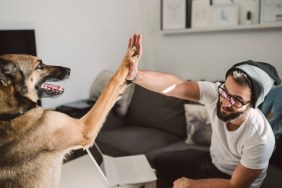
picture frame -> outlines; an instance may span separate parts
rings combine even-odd
[[[259,22],[260,3],[260,0],[233,0],[233,2],[239,6],[239,24],[242,25],[258,24]]]
[[[260,15],[261,15],[260,19],[260,23],[266,23],[277,22],[281,22],[282,20],[282,0],[261,0],[261,6]]]
[[[211,26],[216,27],[220,27],[224,26],[226,27],[235,26],[239,25],[239,6],[235,4],[231,4],[233,5],[222,5],[214,6],[212,7],[211,20]]]
[[[162,30],[177,29],[185,29],[186,27],[186,0],[161,0],[161,28]]]
[[[209,26],[210,24],[210,12],[211,8],[210,4],[210,0],[193,0],[192,3],[192,16],[191,27],[194,28],[204,28]]]

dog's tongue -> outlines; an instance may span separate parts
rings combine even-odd
[[[41,87],[44,89],[49,90],[53,90],[62,92],[63,90],[64,92],[64,88],[62,86],[54,85],[46,83],[43,83]]]

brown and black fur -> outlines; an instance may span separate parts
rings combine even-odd
[[[59,187],[59,183],[62,164],[65,155],[73,149],[86,148],[92,145],[108,113],[120,95],[126,89],[125,79],[128,72],[128,68],[134,57],[134,48],[131,48],[126,54],[121,65],[114,75],[93,107],[85,116],[80,119],[74,119],[62,113],[48,110],[36,105],[36,102],[42,97],[49,97],[61,94],[63,90],[42,89],[41,86],[45,81],[59,81],[68,78],[70,73],[70,69],[64,67],[44,65],[39,58],[28,55],[18,55],[12,54],[0,56],[0,188],[7,188],[23,187],[34,188],[44,188],[48,187],[52,188]]]

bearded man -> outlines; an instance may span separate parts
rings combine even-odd
[[[198,102],[204,104],[206,108],[211,121],[212,133],[210,151],[202,151],[190,149],[185,151],[173,152],[168,152],[157,157],[154,164],[157,171],[158,181],[157,180],[158,187],[163,188],[169,187],[178,188],[195,188],[200,187],[219,188],[238,187],[242,188],[247,187],[260,187],[265,177],[269,161],[273,151],[275,143],[274,135],[271,127],[264,115],[258,108],[273,85],[277,85],[281,83],[280,79],[275,68],[271,64],[249,60],[234,65],[227,71],[224,83],[215,83],[204,81],[198,82],[183,80],[173,75],[145,70],[138,70],[138,62],[132,64],[127,80],[148,89],[165,95]],[[138,52],[141,57],[142,53],[141,34],[135,34],[129,41],[130,46],[133,42],[140,47]]]

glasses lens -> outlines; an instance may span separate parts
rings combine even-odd
[[[236,107],[239,108],[243,106],[243,103],[239,100],[237,98],[231,97],[230,100],[231,104]]]
[[[224,99],[228,98],[228,94],[227,93],[223,88],[219,87],[218,90],[219,93],[221,97],[226,98]]]
[[[222,89],[222,85],[218,87],[218,91],[221,97],[223,97],[225,99],[229,98],[229,101],[231,105],[236,107],[239,108],[243,106],[243,103],[238,99],[229,95],[227,91],[223,88]]]

